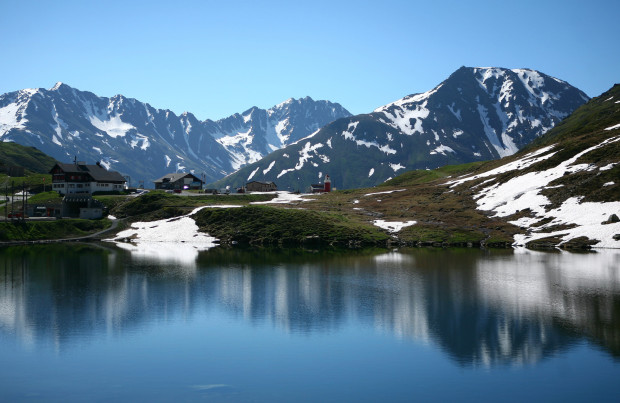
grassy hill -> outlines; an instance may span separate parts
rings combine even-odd
[[[24,167],[29,172],[34,173],[47,174],[56,162],[56,160],[33,147],[28,147],[20,145],[16,143],[8,142],[0,142],[0,165],[11,165]]]

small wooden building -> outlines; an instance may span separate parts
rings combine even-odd
[[[270,192],[277,191],[277,185],[273,182],[269,182],[254,181],[247,183],[245,187],[246,191],[251,192]]]

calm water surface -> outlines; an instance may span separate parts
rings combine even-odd
[[[413,250],[350,252],[283,250],[224,250],[219,248],[198,252],[187,246],[126,251],[111,244],[11,247],[0,250],[0,400],[5,401],[340,401],[620,401],[620,250],[580,254],[554,252],[417,249]]]

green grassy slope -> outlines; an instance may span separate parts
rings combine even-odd
[[[56,160],[33,147],[27,147],[11,142],[0,142],[0,164],[20,166],[33,173],[38,173],[47,174],[56,162]]]

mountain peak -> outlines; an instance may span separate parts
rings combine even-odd
[[[62,82],[58,81],[51,89],[50,87],[50,91],[56,91],[62,88],[63,87],[68,87],[67,85]]]
[[[534,70],[492,67],[484,68],[463,66],[438,85],[428,91],[410,95],[379,108],[372,113],[334,120],[309,137],[297,142],[290,141],[284,149],[240,170],[226,179],[226,185],[241,186],[250,175],[254,180],[275,181],[281,189],[303,189],[329,172],[335,176],[341,189],[376,185],[406,170],[432,168],[445,165],[494,159],[510,155],[543,134],[586,101],[588,97],[576,88]]]

